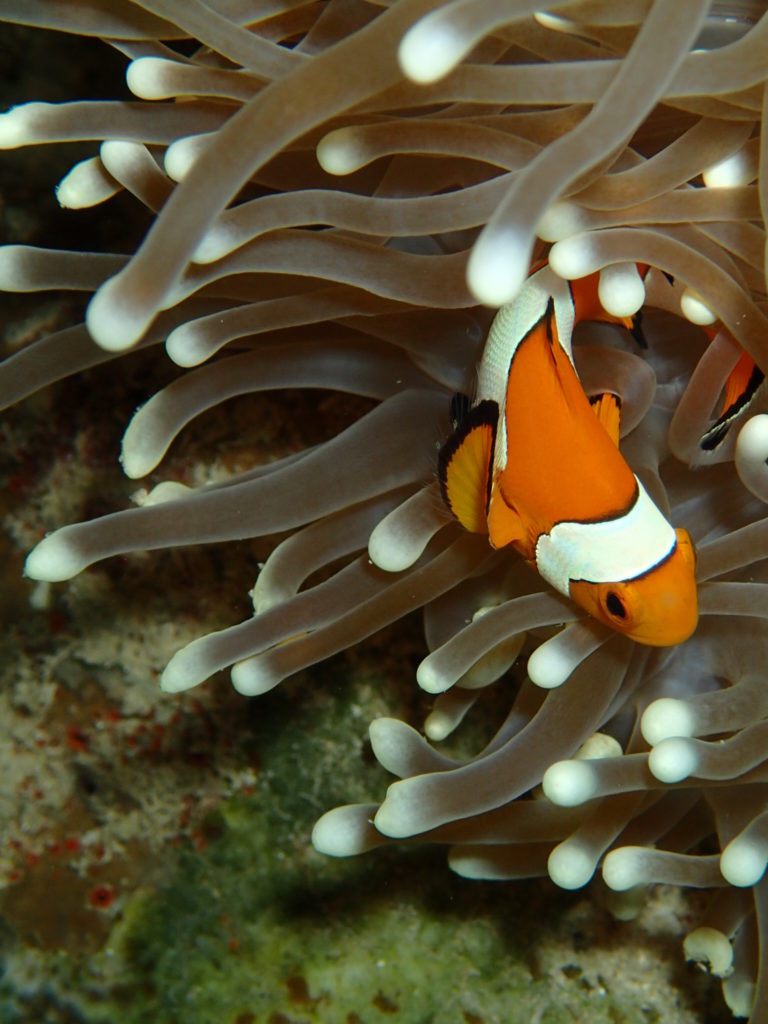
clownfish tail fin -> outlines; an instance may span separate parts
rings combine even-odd
[[[705,451],[713,451],[722,443],[736,419],[751,402],[766,376],[746,352],[742,352],[739,360],[726,381],[721,412],[714,422],[700,438],[700,448]]]
[[[620,432],[621,400],[619,396],[609,392],[605,392],[590,397],[590,403],[599,420],[617,447],[619,443]]]
[[[438,476],[443,499],[454,516],[470,533],[488,533],[487,516],[491,484],[491,471],[499,413],[498,403],[486,399],[470,408],[465,396],[456,395],[451,403],[451,418],[455,425],[453,434],[440,450],[438,461]]]

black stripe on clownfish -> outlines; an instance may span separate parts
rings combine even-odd
[[[736,420],[749,405],[765,379],[765,375],[746,352],[742,352],[741,356],[726,383],[722,411],[713,424],[705,431],[700,440],[700,448],[705,451],[714,451],[724,440]]]
[[[451,400],[450,411],[451,430],[455,432],[466,420],[471,409],[471,401],[468,395],[461,393],[455,393]]]
[[[438,474],[443,500],[454,515],[470,533],[488,533],[487,518],[492,481],[491,471],[499,414],[498,403],[485,399],[472,408],[466,395],[456,394],[451,401],[451,418],[453,422],[453,433],[441,448],[438,458]]]

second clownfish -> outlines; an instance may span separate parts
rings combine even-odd
[[[597,296],[598,274],[568,283],[545,265],[531,274],[515,302],[500,309],[492,324],[478,371],[478,390],[474,403],[458,401],[454,406],[455,431],[439,453],[439,477],[444,500],[460,523],[471,532],[488,534],[492,547],[513,546],[555,589],[571,598],[602,623],[642,643],[659,647],[686,641],[696,628],[698,616],[693,545],[686,530],[673,528],[649,496],[618,450],[620,399],[608,393],[591,402],[583,390],[572,360],[571,333],[579,320],[599,320],[633,325],[603,311]]]

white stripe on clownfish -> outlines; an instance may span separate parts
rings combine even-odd
[[[670,555],[676,543],[676,532],[659,511],[636,476],[638,489],[637,498],[627,512],[617,517],[595,522],[559,522],[547,533],[541,534],[536,544],[535,557],[537,572],[559,591],[569,597],[571,581],[576,580],[598,584],[633,579],[645,574]]]
[[[554,314],[558,337],[561,346],[573,365],[571,341],[575,320],[574,302],[569,282],[557,276],[547,264],[530,274],[515,302],[500,308],[492,323],[478,371],[476,404],[486,398],[499,402],[499,424],[505,424],[505,404],[506,388],[512,361],[519,346],[544,317],[550,303],[554,303]],[[497,431],[493,468],[500,470],[505,469],[507,457],[507,433],[505,428]]]

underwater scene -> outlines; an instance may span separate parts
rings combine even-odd
[[[768,15],[762,2],[654,0],[0,0],[0,460],[3,550],[0,766],[0,1022],[11,1024],[529,1024],[768,1021],[768,686],[768,386],[767,214]]]

